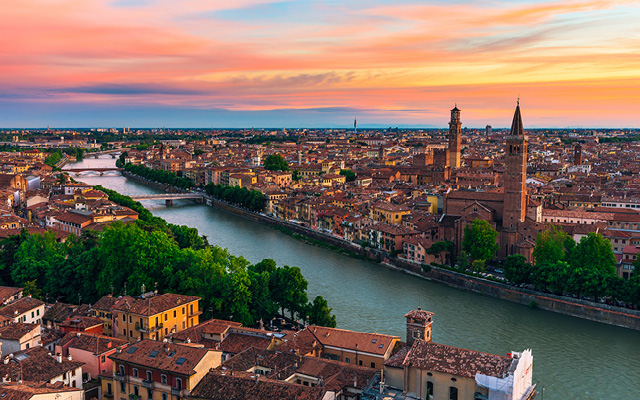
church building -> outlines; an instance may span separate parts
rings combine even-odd
[[[499,233],[499,248],[497,257],[502,259],[512,254],[520,254],[530,260],[535,238],[544,227],[540,222],[540,204],[529,200],[526,187],[527,151],[528,140],[524,131],[519,101],[514,114],[510,132],[505,138],[505,170],[503,178],[503,186],[494,191],[455,190],[447,194],[444,200],[444,214],[440,221],[440,236],[455,243],[457,252],[461,250],[464,228],[476,219],[487,220]],[[450,141],[457,136],[454,133],[455,121],[459,119],[459,111],[456,106],[452,112],[452,121],[450,125]],[[450,143],[451,161],[454,165],[454,153]]]

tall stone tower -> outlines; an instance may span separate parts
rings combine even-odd
[[[450,164],[452,168],[459,168],[461,164],[461,130],[460,111],[456,105],[451,111],[451,119],[449,123],[449,142]]]
[[[503,229],[507,231],[513,231],[517,229],[518,223],[524,221],[526,213],[526,200],[527,194],[526,179],[527,157],[527,139],[524,132],[520,109],[518,101],[513,120],[510,133],[506,138],[506,160],[504,186],[505,193],[503,217]]]
[[[574,151],[574,165],[581,165],[582,163],[582,148],[580,144],[576,144]]]
[[[413,310],[406,314],[405,313],[406,323],[406,343],[410,346],[417,340],[432,341],[432,335],[433,313],[419,309]]]

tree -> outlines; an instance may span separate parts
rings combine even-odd
[[[549,225],[546,229],[537,235],[536,242],[533,252],[533,257],[535,264],[554,264],[561,260],[566,260],[565,253],[565,246],[570,244],[571,238],[558,226]]]
[[[503,266],[504,270],[504,275],[506,279],[510,282],[515,284],[530,283],[531,274],[532,270],[532,266],[526,262],[526,258],[524,256],[517,254],[512,255],[508,256]]]
[[[291,314],[291,318],[294,319],[296,314],[304,318],[304,312],[308,302],[307,292],[308,283],[298,267],[293,267],[285,266],[276,270],[271,276],[270,288],[272,297],[282,310],[283,315],[285,309],[289,310]]]
[[[271,171],[289,171],[289,166],[285,159],[281,155],[277,154],[273,154],[266,157],[264,161],[264,168]]]
[[[318,296],[314,298],[313,302],[309,304],[308,310],[309,324],[316,325],[334,328],[337,326],[336,319],[335,315],[331,314],[332,309],[328,307],[327,301],[321,296]]]
[[[462,248],[468,255],[472,261],[481,260],[488,261],[493,259],[498,249],[498,245],[496,241],[498,233],[486,220],[475,219],[471,225],[467,225],[464,230],[464,235],[462,244]]]
[[[439,241],[432,244],[427,250],[427,254],[439,256],[441,264],[444,264],[446,259],[446,255],[449,254],[449,260],[452,264],[452,258],[455,246],[453,242],[449,241]]]
[[[352,170],[348,169],[341,169],[340,171],[340,175],[342,175],[346,177],[346,182],[356,181],[356,175]]]
[[[300,174],[299,170],[293,170],[292,173],[292,180],[297,182],[298,181],[303,177]]]
[[[579,270],[582,280],[582,289],[586,295],[596,298],[600,297],[606,292],[608,279],[615,276],[615,258],[610,241],[605,239],[600,233],[590,233],[586,236],[582,237],[580,241],[576,246],[571,259],[573,269]]]

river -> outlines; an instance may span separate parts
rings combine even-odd
[[[640,332],[593,322],[537,309],[451,288],[441,284],[428,281],[372,263],[350,258],[336,252],[304,243],[269,227],[217,209],[181,199],[168,208],[163,201],[147,201],[143,203],[153,214],[173,223],[194,227],[212,243],[227,248],[232,254],[245,256],[251,263],[270,257],[280,265],[298,266],[309,283],[308,293],[311,299],[321,294],[333,309],[340,328],[405,336],[405,313],[418,307],[434,312],[433,340],[443,344],[500,354],[532,348],[534,358],[534,381],[539,383],[538,389],[544,388],[543,400],[640,399]],[[75,179],[94,185],[99,184],[126,195],[151,194],[159,191],[120,176],[80,176]],[[72,167],[113,167],[115,160],[108,156],[98,159],[88,158]]]

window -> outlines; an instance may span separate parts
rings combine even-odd
[[[132,371],[132,373],[133,377],[138,378],[138,370],[137,368],[133,368]]]
[[[162,393],[162,400],[167,400],[167,395],[166,393]]]
[[[147,394],[148,400],[152,400],[153,394],[152,390],[151,389],[147,389]]]
[[[110,394],[112,393],[112,385],[111,383],[107,383],[107,393]]]
[[[129,319],[129,323],[132,323],[132,317],[130,314]]]
[[[345,361],[346,363],[350,363],[350,358],[349,357],[345,357]]]
[[[76,375],[76,370],[74,370],[71,372],[71,376],[75,377]]]
[[[164,315],[164,320],[167,321],[168,321],[168,315],[166,312]]]
[[[450,387],[449,390],[449,400],[458,400],[458,389],[455,387]]]
[[[139,388],[136,384],[136,386],[134,386],[134,394],[135,396],[139,396]]]
[[[146,373],[147,381],[150,382],[153,380],[152,377],[152,372],[150,371],[146,371]]]
[[[62,376],[63,380],[67,378],[67,374],[65,371]]]
[[[182,380],[181,378],[177,378],[176,381],[176,387],[178,390],[182,390]]]
[[[101,363],[103,363],[107,360],[106,359],[105,355],[102,355],[101,358]]]
[[[124,365],[120,365],[119,367],[120,375],[123,376],[125,375],[125,367]]]
[[[185,312],[185,307],[182,307],[182,313],[184,316]]]
[[[162,374],[161,377],[161,383],[166,385],[167,383],[167,376],[166,374]]]
[[[173,313],[173,318],[176,318],[177,316],[177,310],[174,310]]]
[[[126,322],[126,317],[123,313],[122,318],[123,322]]]
[[[375,362],[371,362],[370,365],[370,367],[375,369],[376,367],[376,366]]]
[[[120,382],[120,390],[123,394],[124,393],[126,392],[126,386],[125,382]]]
[[[129,336],[132,337],[133,337],[133,334],[131,329],[129,332]]]
[[[426,400],[429,400],[433,398],[434,396],[434,386],[433,382],[429,381],[427,381],[426,384]]]
[[[126,328],[125,330],[123,327],[123,335],[126,336],[127,334]]]

